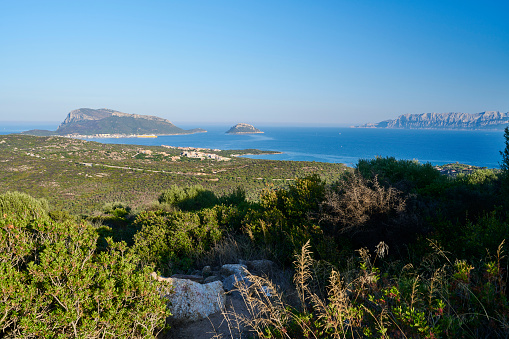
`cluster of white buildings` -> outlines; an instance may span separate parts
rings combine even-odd
[[[184,151],[180,153],[182,157],[194,158],[202,160],[206,159],[210,159],[220,161],[228,161],[231,159],[227,157],[223,157],[213,153],[207,153],[195,151]]]

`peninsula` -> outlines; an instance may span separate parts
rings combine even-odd
[[[155,116],[134,114],[130,114],[104,108],[100,109],[80,108],[69,112],[66,118],[55,131],[34,130],[23,132],[25,134],[44,136],[53,135],[80,137],[112,138],[113,137],[155,137],[158,135],[169,135],[188,134],[206,132],[206,130],[198,129],[185,130],[178,127],[166,119]]]
[[[509,112],[505,113],[496,111],[488,111],[474,114],[462,113],[434,113],[408,114],[400,115],[397,119],[387,120],[377,123],[370,123],[355,127],[366,128],[390,128],[413,129],[504,129],[509,123]]]
[[[265,133],[251,125],[244,123],[239,123],[229,129],[226,133],[229,134],[248,134]]]

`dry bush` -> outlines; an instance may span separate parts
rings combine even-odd
[[[376,177],[372,180],[367,180],[358,174],[354,174],[340,183],[336,189],[329,189],[326,193],[326,198],[322,206],[325,213],[323,218],[335,224],[340,225],[339,231],[344,232],[354,231],[365,225],[368,221],[376,216],[394,214],[400,214],[405,210],[406,204],[406,200],[402,196],[401,192],[392,187],[386,188],[379,184]]]
[[[393,187],[381,186],[376,177],[371,180],[367,180],[357,173],[349,176],[335,186],[328,188],[325,195],[325,199],[321,206],[320,224],[325,233],[335,236],[342,234],[351,237],[361,245],[372,248],[381,241],[390,242],[391,248],[398,248],[399,245],[408,243],[418,233],[422,231],[423,224],[420,219],[412,196],[407,195]]]

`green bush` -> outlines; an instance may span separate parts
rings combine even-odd
[[[206,190],[200,185],[195,185],[183,188],[173,185],[170,189],[166,190],[159,196],[158,201],[163,204],[163,203],[175,206],[186,211],[198,210],[205,208],[212,207],[218,203],[218,199],[212,191]]]
[[[145,264],[152,264],[165,275],[182,270],[188,270],[193,262],[199,255],[208,250],[222,237],[223,233],[218,224],[215,209],[205,209],[199,212],[180,212],[169,213],[149,211],[140,213],[134,222],[134,227],[141,229],[134,237],[134,249]]]
[[[422,164],[414,160],[397,160],[393,157],[377,157],[374,159],[363,159],[359,160],[356,169],[365,179],[372,179],[376,176],[379,182],[385,185],[387,184],[407,192],[417,189],[423,188],[433,183],[444,179],[441,175],[430,163]]]
[[[27,194],[19,192],[7,192],[0,195],[0,214],[2,215],[6,214],[10,216],[15,216],[19,218],[38,218],[47,215],[49,207],[47,200],[34,198]]]
[[[0,315],[0,336],[7,336],[28,338],[99,337],[153,338],[156,332],[163,328],[167,314],[166,307],[157,290],[156,282],[150,277],[151,268],[137,269],[139,260],[123,243],[114,243],[109,239],[108,250],[98,253],[96,247],[98,236],[94,228],[86,224],[77,224],[71,221],[55,222],[48,218],[25,219],[17,216],[7,215],[0,218]]]
[[[105,214],[109,214],[120,218],[126,217],[131,211],[131,209],[128,205],[121,202],[115,202],[111,203],[106,203],[103,207],[103,211]]]

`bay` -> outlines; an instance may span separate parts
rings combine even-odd
[[[163,136],[151,138],[92,139],[99,142],[150,145],[185,146],[227,150],[252,149],[281,152],[283,154],[263,155],[250,155],[249,158],[298,161],[309,161],[343,163],[349,166],[355,166],[359,159],[371,159],[377,156],[392,156],[398,159],[416,160],[422,163],[430,162],[435,165],[440,165],[457,162],[470,165],[492,168],[498,168],[501,157],[499,151],[504,148],[503,131],[475,130],[418,130],[396,129],[371,129],[324,127],[284,127],[256,126],[266,133],[260,134],[234,135],[224,134],[229,126],[209,126],[204,128],[209,132],[189,135]]]
[[[416,160],[422,163],[429,163],[440,165],[457,162],[470,165],[492,168],[498,168],[501,158],[499,151],[504,149],[503,130],[430,130],[386,129],[367,129],[340,127],[289,127],[255,126],[266,133],[260,134],[234,135],[224,134],[230,126],[213,125],[215,126],[201,126],[209,132],[186,135],[162,136],[155,138],[106,138],[86,139],[104,143],[132,144],[157,146],[162,145],[230,150],[257,149],[268,151],[282,152],[282,154],[264,155],[250,155],[249,158],[297,161],[310,161],[342,163],[354,167],[359,159],[371,159],[377,156],[391,156],[397,159]],[[34,128],[55,130],[50,123],[35,125],[1,126],[0,134],[14,133]],[[184,128],[192,128],[197,126],[180,126]]]

